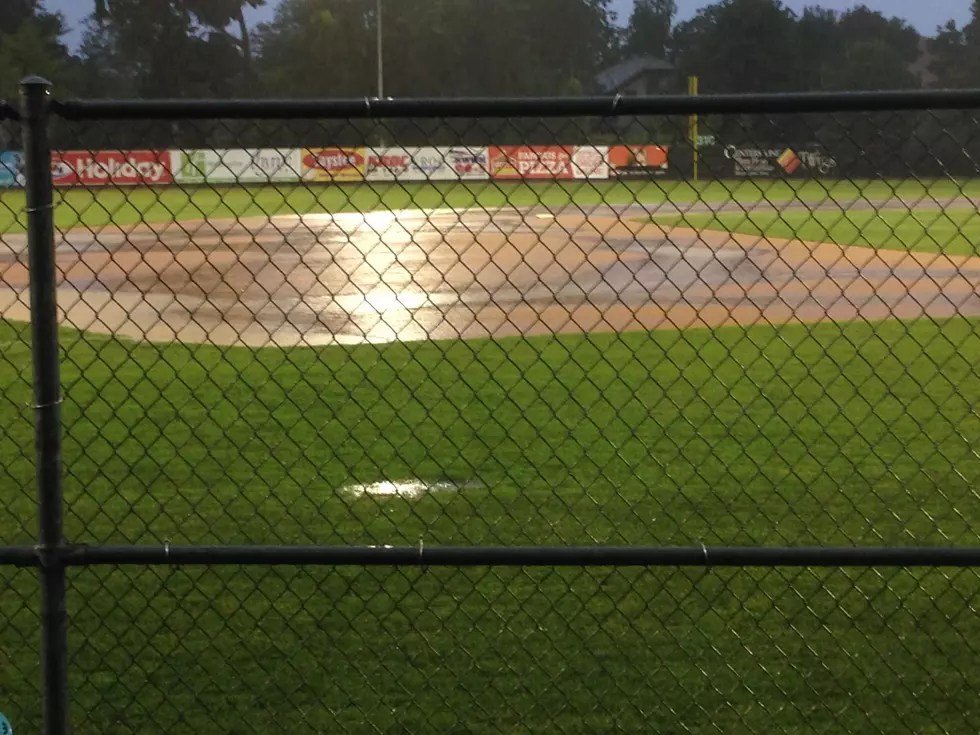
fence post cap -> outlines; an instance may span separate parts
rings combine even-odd
[[[44,78],[36,75],[30,75],[21,79],[20,86],[21,88],[34,87],[44,87],[49,88],[52,86],[51,82]]]

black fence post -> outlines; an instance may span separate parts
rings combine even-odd
[[[44,716],[44,735],[66,735],[68,731],[66,582],[63,554],[63,505],[61,479],[61,402],[52,185],[47,124],[50,83],[38,77],[27,77],[21,83],[21,111],[25,157],[32,347],[34,379],[36,457],[37,465],[41,597]]]

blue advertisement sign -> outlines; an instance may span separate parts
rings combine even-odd
[[[24,176],[23,172],[24,164],[24,157],[22,153],[14,151],[0,151],[0,188],[7,187],[23,186],[24,182]]]

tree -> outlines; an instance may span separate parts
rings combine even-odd
[[[680,26],[675,32],[674,44],[678,59],[686,72],[700,75],[703,88],[718,92],[848,90],[917,87],[917,80],[908,67],[918,58],[920,37],[915,29],[902,19],[887,17],[862,5],[841,14],[818,6],[807,6],[798,17],[778,0],[722,0],[701,10],[693,20]]]
[[[933,70],[937,75],[941,86],[949,88],[972,87],[980,83],[980,0],[974,0],[971,6],[971,20],[962,28],[958,28],[955,22],[951,20],[944,26],[940,27],[931,45],[931,50],[935,56]]]
[[[20,24],[16,31],[0,36],[0,97],[12,98],[16,96],[20,80],[29,74],[36,74],[51,80],[57,80],[64,68],[64,59],[52,49],[50,36],[45,33],[41,24],[34,20],[29,20]]]
[[[118,37],[113,25],[98,23],[90,18],[86,23],[79,52],[80,57],[79,94],[84,97],[103,97],[130,98],[138,95],[140,84],[140,73],[134,65],[122,63],[117,55]]]
[[[207,96],[226,96],[243,90],[251,73],[251,42],[244,18],[244,7],[260,5],[265,0],[97,0],[94,18],[102,35],[101,43],[111,43],[111,52],[104,55],[104,61],[111,60],[123,69],[133,69],[136,77],[136,93],[143,97]],[[238,23],[240,36],[236,37],[227,29],[233,21]]]
[[[844,44],[838,26],[838,15],[835,11],[816,6],[810,6],[805,8],[798,22],[797,47],[799,58],[798,69],[800,73],[799,90],[821,90],[827,88],[827,80],[832,77],[844,51]]]
[[[190,0],[189,7],[202,24],[223,35],[237,47],[241,55],[245,77],[250,81],[253,77],[254,59],[249,29],[245,17],[245,7],[257,8],[265,5],[266,0]],[[238,29],[238,37],[231,34],[228,29],[231,24]]]
[[[649,55],[660,58],[667,58],[674,18],[677,12],[677,6],[675,0],[634,0],[633,9],[630,16],[626,32],[625,53],[629,56],[642,56]]]
[[[421,96],[535,95],[567,93],[588,88],[598,70],[612,59],[616,34],[609,16],[609,0],[442,0],[383,0],[386,95]],[[294,96],[364,96],[376,93],[375,34],[375,0],[283,0],[272,21],[257,28],[258,63],[264,85],[278,94]]]
[[[11,98],[16,97],[20,80],[28,74],[40,75],[62,86],[71,86],[70,81],[74,61],[61,39],[65,33],[64,22],[60,14],[46,12],[39,0],[3,0],[4,8],[0,18],[0,98]]]
[[[260,25],[256,32],[263,86],[277,94],[294,97],[365,96],[371,93],[374,43],[367,3],[354,3],[337,0],[283,0],[270,23]]]
[[[685,73],[700,76],[702,89],[706,91],[732,93],[789,91],[798,88],[800,61],[796,44],[797,19],[794,13],[777,0],[723,0],[700,10],[693,19],[678,26],[673,38],[676,61]]]
[[[3,13],[0,17],[0,35],[13,35],[26,21],[37,20],[42,11],[38,0],[5,0]]]
[[[881,12],[873,11],[863,4],[841,14],[838,24],[838,30],[844,44],[848,46],[871,42],[879,42],[887,46],[897,55],[901,57],[901,62],[907,65],[913,63],[918,55],[919,33],[904,20],[897,17],[886,18]]]
[[[869,40],[853,42],[847,45],[844,53],[839,62],[829,73],[823,88],[834,90],[867,90],[908,89],[917,85],[917,81],[909,69],[907,58],[901,51],[880,38],[873,38]]]
[[[919,34],[900,18],[889,18],[862,5],[840,14],[817,7],[807,8],[799,21],[799,47],[802,90],[853,90],[910,88],[917,86],[917,80],[909,69],[918,56]]]
[[[165,0],[96,0],[95,17],[104,34],[105,39],[112,44],[111,61],[121,67],[131,69],[136,79],[136,93],[143,97],[182,97],[190,84],[190,48],[194,34],[193,19],[182,3]]]

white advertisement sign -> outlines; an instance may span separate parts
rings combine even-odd
[[[390,147],[365,149],[365,177],[366,181],[409,182],[467,180],[489,180],[487,148],[447,147]]]
[[[490,173],[489,152],[487,147],[478,147],[456,146],[441,149],[450,168],[452,178],[459,180],[490,180]]]
[[[202,149],[189,151],[177,150],[171,152],[172,168],[175,181],[179,183],[261,183],[273,181],[296,181],[300,179],[301,158],[300,149],[221,149],[215,150]]]
[[[435,147],[407,148],[366,148],[365,155],[365,180],[370,181],[410,181],[448,180],[455,178],[441,150]]]
[[[574,148],[572,164],[573,176],[577,179],[608,179],[610,175],[610,169],[608,151],[608,146],[582,146]]]
[[[740,148],[733,145],[727,145],[724,150],[725,157],[733,161],[734,167],[734,175],[740,177],[751,177],[755,176],[764,177],[772,176],[775,170],[775,162],[782,152],[782,149]]]

